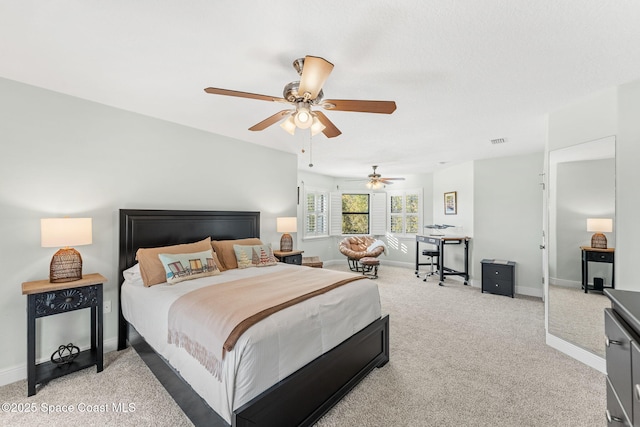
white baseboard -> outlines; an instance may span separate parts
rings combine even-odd
[[[579,289],[582,288],[582,283],[577,281],[562,279],[554,278],[550,277],[552,278],[549,278],[549,283],[556,286],[570,288],[575,288]]]
[[[606,361],[603,357],[598,356],[593,353],[550,334],[547,331],[546,336],[546,344],[579,361],[599,371],[604,374],[606,374]]]
[[[26,379],[27,377],[27,363],[2,370],[0,372],[0,386],[2,386]],[[117,337],[105,339],[103,346],[103,352],[106,353],[117,350]],[[39,363],[45,362],[49,360],[49,358],[42,358],[36,362]],[[82,351],[89,349],[88,345],[86,348],[81,348]]]

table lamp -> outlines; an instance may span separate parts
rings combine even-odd
[[[87,245],[92,243],[92,218],[47,218],[41,220],[41,247],[62,247],[54,255],[51,261],[49,282],[54,283],[68,282],[82,279],[82,259],[79,252],[69,246]]]
[[[612,232],[613,223],[611,218],[588,218],[587,221],[587,232],[594,232],[591,241],[591,247],[599,249],[607,249],[607,241],[606,236],[602,233],[607,232]]]
[[[293,250],[293,241],[292,237],[289,233],[297,231],[297,217],[277,217],[277,232],[284,233],[281,238],[280,245],[280,251],[289,252]]]

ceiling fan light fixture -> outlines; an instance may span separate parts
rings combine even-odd
[[[290,134],[293,135],[295,134],[296,126],[296,125],[292,116],[290,116],[280,124],[280,127]]]
[[[383,183],[377,180],[375,180],[370,181],[366,184],[367,188],[372,189],[377,189],[382,188],[383,184]]]
[[[301,103],[298,107],[294,117],[294,121],[296,126],[302,129],[306,129],[312,126],[312,122],[313,122],[311,113],[309,107]]]
[[[313,116],[311,128],[311,135],[314,136],[323,131],[326,127],[317,117],[314,113]]]

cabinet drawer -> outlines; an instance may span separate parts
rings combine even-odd
[[[634,427],[640,427],[640,347],[636,341],[632,341],[631,346],[632,374],[632,389],[633,411],[636,415],[633,419],[634,423],[633,422]]]
[[[492,280],[506,280],[511,281],[513,278],[513,267],[508,265],[487,264],[483,264],[483,279]]]
[[[587,261],[604,262],[609,263],[613,263],[614,259],[614,253],[612,252],[606,252],[588,251],[586,255],[586,257]]]
[[[608,378],[606,382],[607,386],[607,403],[606,416],[608,424],[606,424],[612,426],[627,427],[632,427],[632,426],[623,410],[621,405]]]
[[[283,257],[283,261],[284,263],[300,265],[302,264],[302,254],[295,254],[297,255],[292,255]]]
[[[623,322],[611,309],[605,309],[606,360],[607,375],[625,413],[632,414],[632,377],[629,372],[631,368],[631,341],[634,339]]]
[[[508,280],[498,280],[491,278],[487,280],[483,279],[482,286],[482,292],[487,292],[500,295],[511,296],[513,295],[513,282]]]

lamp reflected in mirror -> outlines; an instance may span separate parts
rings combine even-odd
[[[613,231],[613,220],[610,218],[587,218],[587,231],[590,232],[594,232],[594,233],[591,239],[591,247],[599,249],[607,249],[607,238],[603,233],[607,232],[610,233]]]

